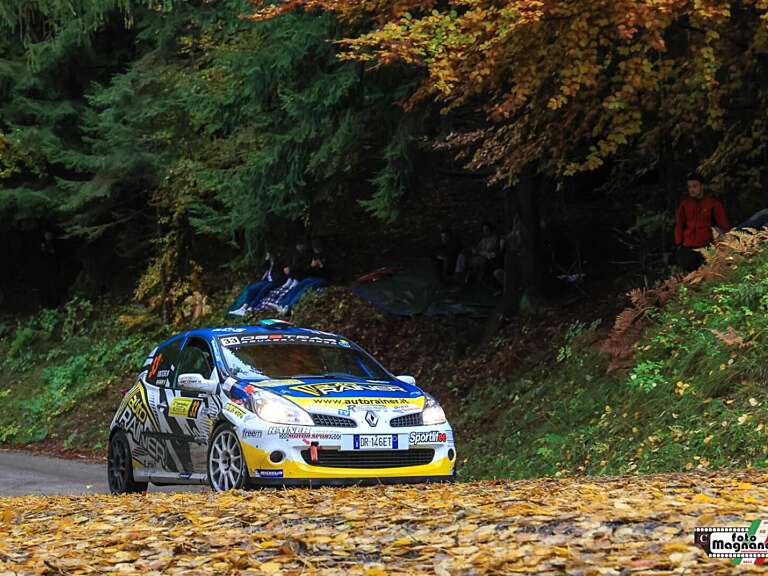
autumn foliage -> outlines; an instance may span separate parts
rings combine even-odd
[[[754,471],[745,473],[691,474],[503,482],[484,482],[450,485],[244,492],[231,491],[224,494],[156,494],[135,498],[105,496],[0,498],[0,572],[17,574],[72,574],[89,573],[154,574],[353,575],[370,576],[433,574],[441,576],[464,574],[591,574],[619,572],[640,573],[732,574],[733,568],[728,561],[709,557],[694,545],[692,534],[695,526],[722,525],[745,526],[766,494],[766,474]]]
[[[601,345],[601,350],[611,357],[610,369],[622,368],[631,365],[636,343],[643,335],[646,328],[650,325],[649,316],[671,301],[677,295],[680,285],[692,287],[708,282],[723,280],[744,261],[763,252],[768,241],[768,230],[754,231],[732,230],[718,239],[712,247],[702,250],[706,262],[699,268],[684,277],[670,277],[656,287],[645,289],[635,288],[627,294],[631,304],[618,315],[609,336]],[[743,344],[743,339],[729,327],[727,331],[711,330],[724,344],[730,346]]]
[[[548,1],[510,0],[454,0],[444,3],[429,1],[292,0],[259,9],[253,19],[272,18],[285,11],[322,9],[334,12],[341,20],[369,26],[368,32],[342,40],[343,58],[364,61],[376,67],[398,62],[423,69],[423,81],[407,100],[406,107],[429,99],[439,103],[445,113],[463,106],[481,109],[487,120],[481,127],[453,135],[453,143],[470,147],[469,165],[473,168],[493,167],[496,179],[514,179],[530,163],[558,178],[598,168],[609,159],[622,161],[622,170],[647,170],[666,153],[714,133],[724,134],[721,145],[707,151],[706,167],[713,173],[727,169],[732,149],[764,126],[761,121],[740,116],[745,99],[762,108],[763,98],[753,100],[754,80],[763,66],[762,57],[768,50],[767,1],[608,0]]]

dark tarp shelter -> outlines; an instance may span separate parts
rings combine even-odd
[[[441,283],[431,260],[426,258],[413,261],[401,267],[393,273],[371,282],[357,282],[350,288],[355,294],[379,308],[394,315],[410,316],[419,314],[430,315],[464,315],[476,318],[486,318],[492,313],[499,299],[489,288],[479,283],[460,287],[459,291],[445,286]]]

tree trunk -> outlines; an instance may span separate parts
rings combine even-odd
[[[540,179],[536,176],[534,167],[529,166],[521,177],[517,189],[506,193],[504,199],[505,228],[502,232],[505,239],[504,254],[504,289],[502,297],[483,328],[480,345],[486,344],[496,334],[504,319],[516,315],[520,310],[522,305],[529,309],[531,301],[537,299],[541,289],[541,278],[542,274],[541,255],[539,200]],[[517,219],[520,230],[519,240],[515,245],[511,245],[513,236],[509,234],[515,225]]]
[[[521,175],[517,193],[521,231],[521,238],[518,287],[520,291],[521,304],[529,303],[538,298],[541,292],[542,276],[541,239],[539,197],[541,193],[541,178],[536,175],[534,167],[529,165]]]

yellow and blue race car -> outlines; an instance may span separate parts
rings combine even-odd
[[[148,484],[208,484],[216,491],[262,486],[305,486],[438,481],[450,481],[454,476],[456,457],[453,432],[438,401],[416,386],[412,376],[393,376],[365,350],[340,335],[295,327],[286,322],[267,320],[251,326],[193,330],[167,340],[150,353],[134,386],[125,394],[112,421],[108,455],[108,480],[112,494],[146,491]]]

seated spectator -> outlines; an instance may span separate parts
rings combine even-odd
[[[325,282],[321,279],[313,276],[321,268],[317,265],[320,261],[310,249],[308,243],[299,241],[296,245],[295,251],[289,265],[282,268],[286,278],[283,283],[269,292],[260,302],[254,311],[272,310],[281,314],[285,314],[309,288],[317,287]]]
[[[322,240],[316,239],[312,241],[312,251],[309,274],[312,278],[321,278],[325,280],[328,280],[330,276],[330,270],[323,249]]]
[[[271,251],[267,249],[262,264],[262,273],[258,282],[247,285],[229,309],[228,314],[236,316],[243,316],[256,307],[261,300],[268,292],[273,287],[284,280],[275,261]]]
[[[475,246],[468,251],[463,252],[458,256],[456,270],[457,274],[464,274],[464,280],[467,284],[472,278],[483,279],[488,271],[492,262],[498,258],[500,242],[498,236],[489,222],[482,223],[482,236]]]
[[[687,180],[688,197],[682,200],[677,208],[675,222],[675,242],[677,246],[676,260],[679,267],[686,272],[691,272],[699,267],[703,262],[703,257],[695,250],[708,246],[713,240],[712,228],[716,227],[722,234],[730,229],[730,225],[722,203],[718,199],[704,194],[704,179],[697,173],[691,173]]]
[[[436,265],[438,276],[442,282],[446,282],[449,277],[452,276],[456,269],[458,258],[462,248],[459,240],[455,237],[450,229],[444,228],[440,230],[440,243],[433,255]]]
[[[295,247],[295,251],[288,265],[283,268],[283,272],[290,282],[292,280],[294,284],[308,276],[311,269],[312,254],[307,243],[302,241],[298,241]]]

